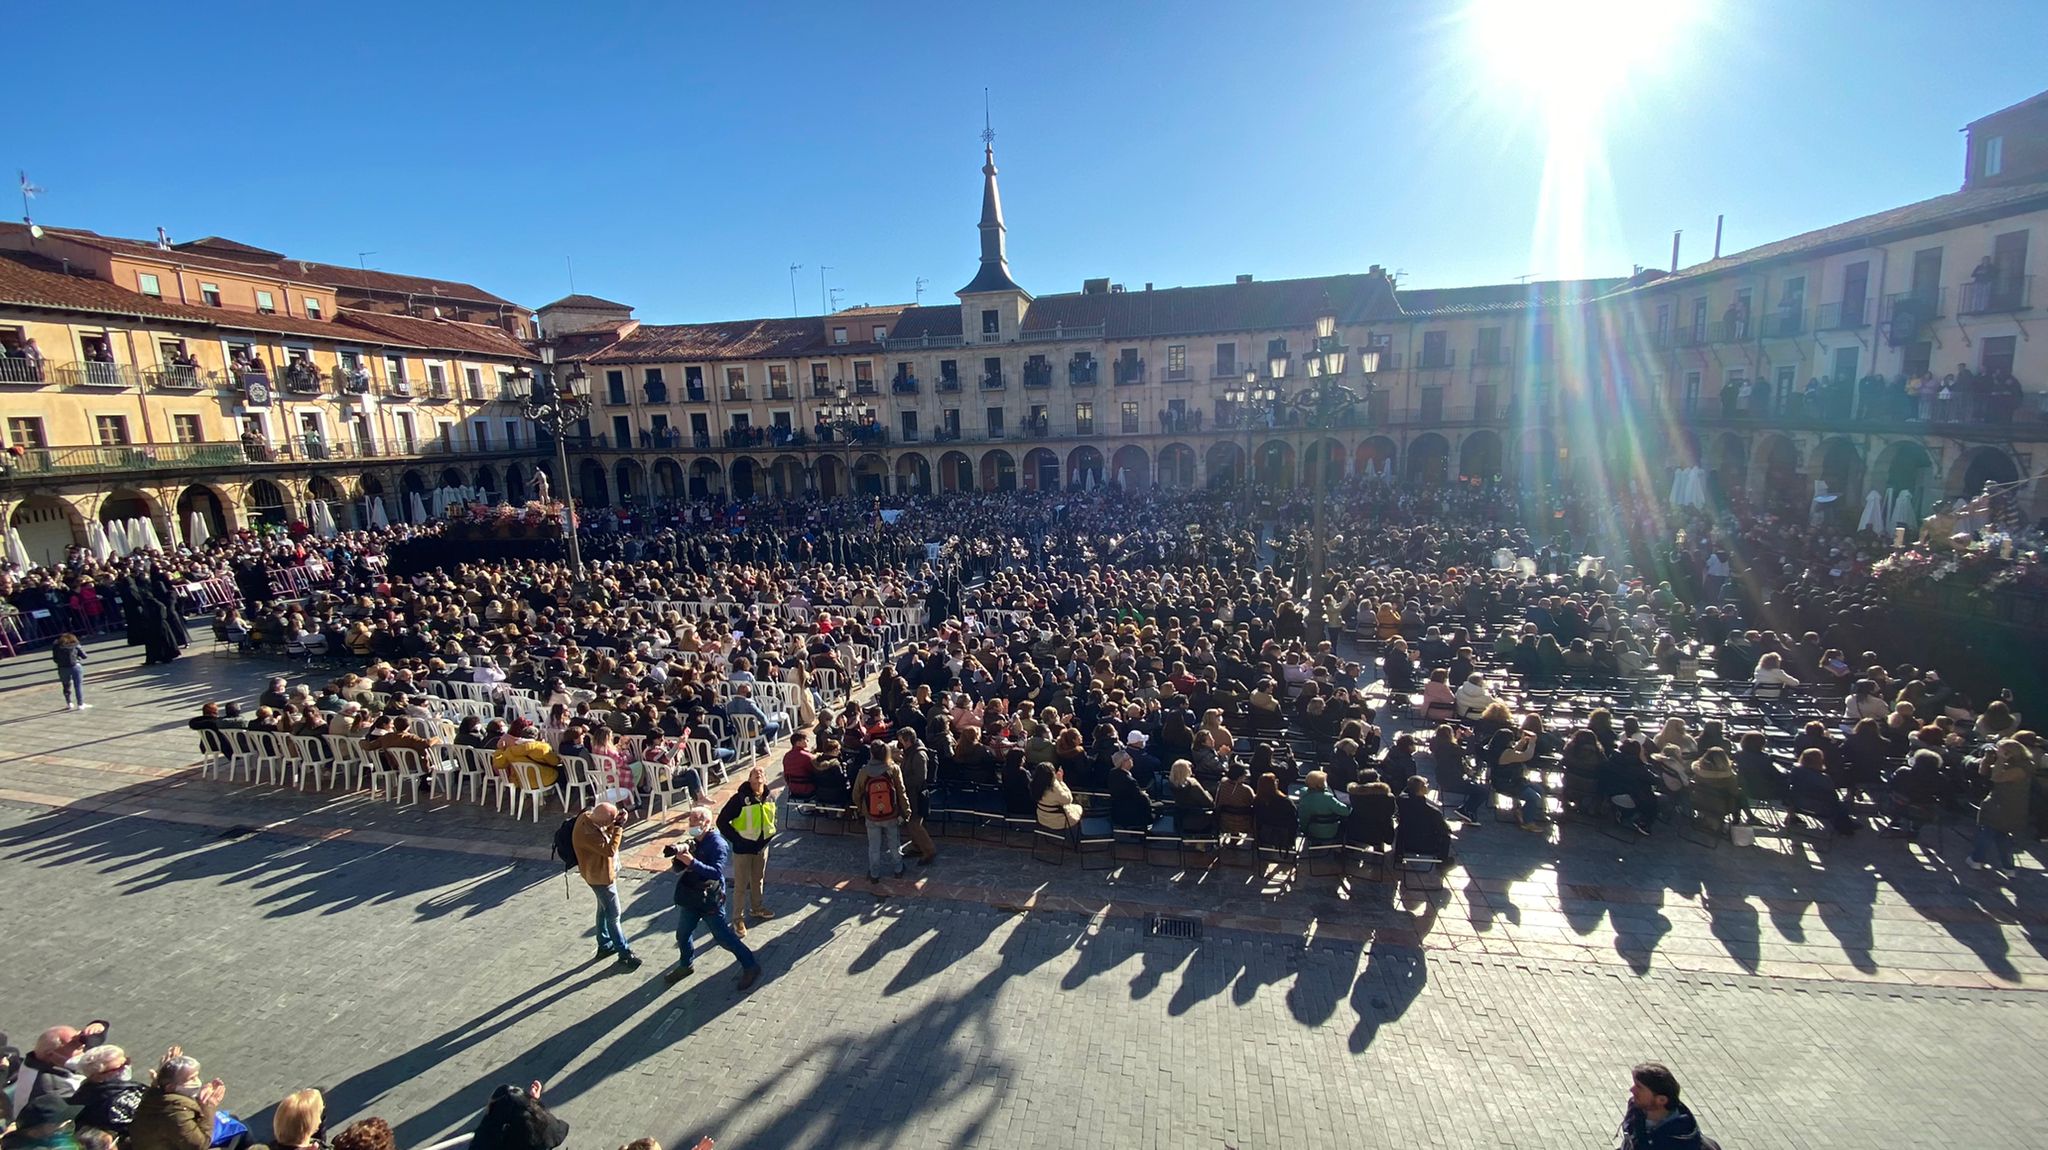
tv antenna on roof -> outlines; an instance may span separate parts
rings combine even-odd
[[[796,280],[796,274],[804,266],[798,263],[793,263],[788,267],[792,297],[792,317],[800,315],[800,306],[798,302]]]
[[[371,254],[378,254],[376,250],[358,251],[359,266],[359,270],[367,270],[366,257]]]
[[[829,311],[836,312],[839,308],[839,301],[843,293],[843,289],[835,287],[830,289],[830,302]]]
[[[921,304],[921,299],[922,293],[929,281],[924,277],[917,277],[915,283],[915,292],[914,305]]]
[[[34,223],[31,217],[30,200],[44,191],[44,189],[32,183],[27,176],[25,170],[19,170],[19,181],[24,213],[23,222],[28,228],[32,238],[40,239],[43,234],[42,229]]]
[[[826,272],[836,269],[829,265],[820,265],[819,269],[820,273],[821,309],[829,314],[830,309],[826,284]]]

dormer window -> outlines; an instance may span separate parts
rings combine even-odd
[[[984,309],[981,313],[981,331],[984,336],[996,336],[1000,334],[1000,312],[995,309]]]
[[[323,318],[321,301],[316,297],[303,297],[302,301],[306,317],[317,320]]]
[[[159,277],[151,273],[137,273],[138,289],[141,294],[156,299],[162,299]]]
[[[886,341],[888,334],[888,328],[884,325],[875,325],[872,330],[873,342],[880,343]]]
[[[832,342],[836,345],[845,345],[848,341],[848,330],[844,327],[834,327],[832,330]]]
[[[203,303],[207,306],[217,308],[223,306],[222,295],[217,284],[201,281],[199,288]]]
[[[276,311],[274,296],[270,291],[258,290],[255,293],[258,313],[266,315],[274,315]]]

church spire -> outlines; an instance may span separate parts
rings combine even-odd
[[[980,224],[980,267],[973,281],[959,292],[963,295],[999,291],[1024,291],[1010,276],[1006,255],[1006,230],[1002,215],[996,165],[993,156],[994,133],[989,119],[985,95],[985,127],[981,137],[984,143],[985,162],[982,168],[984,183]]]

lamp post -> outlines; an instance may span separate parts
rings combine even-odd
[[[1278,399],[1279,391],[1270,384],[1261,385],[1256,369],[1246,369],[1242,386],[1235,384],[1225,389],[1224,398],[1233,404],[1245,428],[1247,446],[1242,483],[1246,522],[1255,524],[1255,505],[1252,493],[1254,470],[1254,446],[1255,430],[1252,420],[1252,413],[1255,409],[1268,407]],[[1284,371],[1284,360],[1275,359],[1276,371]]]
[[[1310,571],[1308,632],[1311,642],[1320,642],[1325,632],[1323,601],[1326,594],[1326,516],[1328,459],[1322,456],[1320,431],[1343,421],[1361,402],[1368,400],[1376,385],[1379,351],[1369,347],[1360,351],[1358,358],[1365,383],[1362,391],[1341,383],[1349,352],[1336,332],[1337,315],[1327,311],[1317,317],[1314,340],[1304,360],[1309,384],[1300,392],[1274,400],[1275,411],[1299,412],[1315,437],[1310,445],[1316,452],[1309,561]],[[1285,362],[1275,356],[1275,376],[1284,371]]]
[[[566,451],[566,440],[569,428],[587,417],[591,408],[590,379],[580,364],[573,363],[559,380],[554,369],[556,348],[553,341],[542,341],[539,346],[542,363],[542,374],[532,375],[522,369],[514,375],[529,375],[531,390],[523,412],[527,419],[550,432],[554,439],[559,481],[571,512],[566,530],[572,575],[580,585],[585,577],[578,537],[578,517],[575,511]]]

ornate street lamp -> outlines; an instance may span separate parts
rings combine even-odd
[[[530,381],[530,392],[524,408],[525,418],[552,434],[556,448],[557,474],[571,512],[566,531],[573,577],[580,585],[585,577],[578,537],[579,520],[575,510],[566,452],[566,439],[570,428],[588,417],[591,407],[591,389],[588,375],[579,363],[571,363],[558,380],[555,368],[556,346],[551,339],[538,344],[543,367],[540,375],[533,375],[522,368],[514,373],[515,380],[525,375]]]

